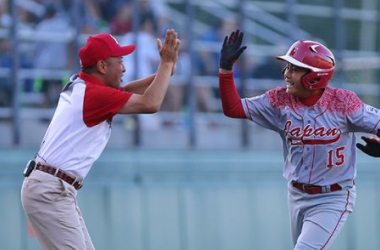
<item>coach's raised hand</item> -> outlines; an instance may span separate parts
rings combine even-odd
[[[241,46],[243,39],[244,35],[245,34],[238,29],[237,30],[232,32],[230,36],[226,36],[223,43],[221,51],[219,66],[220,69],[228,70],[232,70],[233,65],[238,59],[243,52],[247,47],[248,46]]]
[[[171,63],[175,64],[177,62],[178,58],[179,49],[180,41],[178,38],[178,33],[173,29],[168,29],[166,33],[164,44],[162,44],[161,40],[157,38],[157,44],[162,63]]]

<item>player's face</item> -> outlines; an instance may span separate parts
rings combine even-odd
[[[106,82],[105,82],[108,86],[116,88],[119,88],[122,81],[123,73],[125,72],[125,68],[123,64],[122,57],[111,57],[107,59],[106,60],[107,67],[106,74]]]
[[[301,81],[302,77],[309,72],[308,69],[298,67],[292,64],[288,63],[285,69],[284,76],[284,77],[286,84],[286,88],[287,93],[297,97],[305,98],[315,94],[318,90],[311,91],[305,88]]]

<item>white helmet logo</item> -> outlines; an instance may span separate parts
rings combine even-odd
[[[313,52],[317,53],[316,47],[321,46],[319,45],[311,45],[310,48]]]

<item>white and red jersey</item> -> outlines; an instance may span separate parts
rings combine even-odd
[[[104,149],[110,137],[112,119],[123,105],[128,101],[132,93],[123,91],[122,88],[116,89],[107,86],[96,78],[90,75],[81,72],[78,78],[69,83],[60,94],[60,98],[55,113],[42,141],[40,149],[36,158],[37,162],[45,162],[54,166],[58,167],[75,175],[85,178],[95,160],[98,158]]]
[[[279,87],[268,91],[264,94],[256,97],[241,99],[246,117],[259,125],[279,133],[283,141],[284,159],[283,175],[287,180],[323,186],[348,180],[353,180],[356,176],[356,153],[354,132],[376,133],[380,126],[380,110],[363,103],[354,92],[336,88],[326,87],[321,97],[315,105],[309,107],[302,104],[297,98],[286,93],[286,89]]]

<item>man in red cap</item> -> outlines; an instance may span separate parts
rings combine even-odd
[[[125,69],[122,62],[122,57],[131,53],[136,49],[134,45],[120,46],[114,37],[109,34],[102,34],[90,36],[85,46],[80,49],[79,54],[82,70],[79,75],[74,75],[61,92],[60,97],[55,113],[35,158],[28,163],[24,173],[25,178],[22,188],[22,205],[27,216],[43,249],[95,249],[77,204],[77,190],[81,188],[84,180],[96,159],[100,156],[110,137],[112,119],[117,114],[155,113],[159,110],[167,90],[170,78],[174,72],[179,50],[180,41],[176,32],[172,29],[167,30],[164,44],[157,38],[157,44],[161,60],[156,74],[127,84],[124,88],[120,87],[121,80]]]

